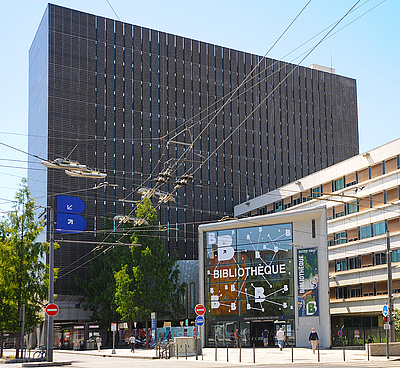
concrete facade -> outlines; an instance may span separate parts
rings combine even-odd
[[[217,335],[218,326],[222,326],[224,335],[237,328],[241,335],[243,347],[258,343],[261,331],[257,330],[258,323],[267,323],[274,336],[278,328],[283,327],[286,333],[288,344],[293,343],[298,347],[309,347],[308,337],[313,326],[318,331],[321,347],[331,347],[331,336],[329,310],[329,298],[328,265],[326,235],[326,209],[322,207],[305,210],[286,212],[218,223],[207,224],[199,226],[199,251],[200,299],[206,308],[206,321],[205,330],[202,336],[204,346],[209,346],[213,339],[213,334]],[[304,250],[317,249],[317,299],[318,313],[300,314],[303,298],[300,283],[301,278],[300,256]],[[253,262],[260,271],[259,265],[273,265],[286,264],[284,275],[275,277],[271,274],[259,277],[253,275],[252,268]],[[227,249],[226,237],[236,231],[237,248],[231,243],[235,253],[231,261],[221,257]],[[223,270],[229,268],[229,262],[233,265],[228,273],[240,275],[240,268],[245,266],[251,271],[242,277],[222,277]],[[208,240],[209,236],[218,237],[217,248],[211,247]],[[231,303],[230,310],[220,310],[227,303]],[[288,243],[285,243],[282,230],[286,232]],[[250,287],[254,287],[255,295],[250,295]],[[229,290],[237,290],[236,294],[228,293]],[[274,337],[268,345],[275,345]],[[211,261],[214,257],[218,257],[215,264]],[[212,276],[213,272],[217,272],[218,278]],[[282,283],[286,283],[288,288],[282,287]],[[273,233],[277,231],[279,235],[275,237]],[[258,237],[258,243],[252,242]],[[246,237],[250,245],[246,246]],[[266,233],[261,237],[261,230]],[[277,284],[279,295],[275,289]],[[274,252],[272,258],[270,252]],[[219,303],[217,309],[215,303]]]
[[[284,210],[283,214],[293,209],[311,208],[323,205],[327,206],[330,300],[330,307],[333,329],[348,328],[354,339],[354,331],[365,331],[365,335],[374,335],[377,342],[384,333],[382,326],[382,308],[388,301],[387,237],[385,232],[389,231],[390,248],[392,267],[394,307],[399,309],[400,281],[400,225],[399,221],[400,187],[400,138],[356,156],[311,175],[307,176],[271,192],[235,207],[235,216],[239,217]]]

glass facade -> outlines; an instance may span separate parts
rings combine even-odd
[[[218,343],[227,344],[232,341],[233,331],[237,328],[240,332],[242,346],[248,346],[252,343],[258,343],[262,331],[265,327],[270,331],[272,344],[275,334],[275,330],[284,325],[288,338],[292,338],[295,305],[294,292],[292,233],[292,224],[286,224],[272,225],[206,232],[204,236],[205,286],[205,307],[209,311],[206,323],[207,345]]]

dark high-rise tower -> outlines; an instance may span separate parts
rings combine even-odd
[[[29,123],[29,152],[44,158],[68,157],[107,173],[107,182],[119,185],[93,190],[93,180],[68,177],[62,171],[40,168],[33,158],[29,168],[29,177],[33,195],[44,204],[52,204],[55,194],[66,193],[80,197],[86,204],[84,215],[87,221],[86,232],[78,235],[56,235],[64,241],[55,256],[55,266],[61,268],[56,293],[68,294],[76,290],[74,275],[85,277],[88,266],[84,257],[91,249],[94,234],[103,227],[104,217],[130,213],[136,204],[121,200],[138,200],[141,196],[134,189],[155,186],[154,178],[166,167],[174,167],[173,178],[158,188],[162,191],[176,194],[176,203],[159,204],[159,221],[165,228],[165,247],[171,253],[177,250],[180,259],[197,259],[197,224],[233,215],[233,206],[352,156],[358,153],[357,105],[355,80],[319,70],[303,67],[250,54],[53,5],[48,5],[30,50]],[[174,178],[194,172],[194,180],[174,192]],[[246,77],[247,82],[231,95]],[[188,153],[177,163],[183,152]]]

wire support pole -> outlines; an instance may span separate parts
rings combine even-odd
[[[48,300],[49,304],[54,303],[54,209],[50,205],[49,210],[49,234],[50,238],[49,261],[49,291]],[[54,332],[53,328],[54,324],[54,317],[47,315],[48,320],[47,343],[47,362],[53,362],[53,354]]]

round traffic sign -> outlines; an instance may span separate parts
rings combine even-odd
[[[196,319],[196,325],[198,326],[202,326],[204,324],[205,320],[203,316],[197,316]]]
[[[195,313],[200,316],[204,315],[205,313],[205,309],[204,305],[200,304],[197,304],[195,307]]]
[[[342,330],[339,330],[338,332],[338,336],[341,337],[343,334]]]
[[[46,307],[46,313],[48,316],[52,316],[52,317],[56,316],[59,312],[59,308],[56,304],[52,303],[53,304],[48,304]]]
[[[355,330],[354,333],[355,335],[359,335],[359,333],[360,335],[359,330]]]

